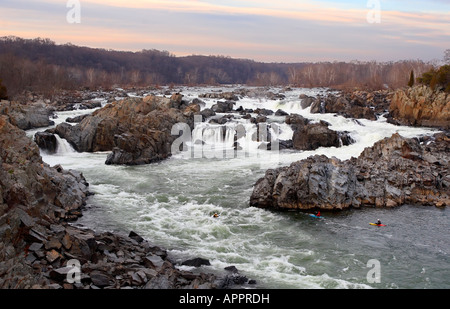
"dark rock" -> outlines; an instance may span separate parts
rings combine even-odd
[[[112,277],[111,276],[99,271],[92,271],[89,275],[90,278],[93,284],[98,287],[104,287],[112,285],[114,282]]]
[[[230,100],[223,102],[224,101],[220,101],[213,105],[211,108],[215,113],[225,113],[230,112],[232,111],[234,106],[237,103],[234,101],[229,101]]]
[[[233,273],[238,273],[238,269],[233,265],[232,266],[228,266],[224,268],[224,269]]]
[[[85,114],[83,115],[82,115],[74,117],[68,117],[66,120],[66,122],[71,123],[78,123],[80,122],[88,116],[90,114]]]
[[[254,110],[254,114],[255,112],[256,114],[265,116],[272,115],[275,113],[271,110],[263,108],[256,108],[258,109]]]
[[[301,99],[301,105],[302,109],[304,109],[310,106],[315,100],[315,98],[313,97],[308,96],[304,94],[302,94],[298,97]]]
[[[292,128],[295,131],[297,128],[302,127],[308,124],[310,121],[302,116],[298,114],[289,114],[291,115],[286,116],[285,120],[286,124],[289,124]]]
[[[240,275],[237,273],[233,273],[228,275],[227,275],[223,278],[220,280],[219,287],[221,289],[228,289],[235,288],[237,284],[237,286],[242,285],[248,282],[250,280],[245,276]]]
[[[54,280],[59,282],[63,282],[67,277],[68,274],[73,272],[73,267],[60,267],[62,268],[52,269],[49,274],[50,278]]]
[[[290,114],[280,109],[279,109],[275,112],[275,116],[285,116]]]
[[[250,118],[251,123],[256,123],[254,124],[263,123],[267,121],[267,117],[263,115],[259,116],[258,115],[255,119],[254,117]]]
[[[278,140],[278,148],[277,150],[293,149],[293,141],[291,140]],[[272,150],[272,142],[269,142],[267,145],[267,150]]]
[[[321,123],[317,123],[315,124],[310,124],[294,131],[293,140],[293,145],[294,149],[303,150],[314,150],[320,147],[340,147],[340,141],[339,136],[337,132],[329,129],[328,126]]]
[[[58,145],[56,137],[53,134],[45,132],[37,132],[34,137],[36,143],[41,149],[46,151],[50,153],[55,153]]]
[[[61,242],[56,238],[55,237],[51,237],[50,240],[45,243],[45,248],[46,250],[55,249],[57,250],[61,248],[62,246]]]
[[[209,261],[209,260],[202,258],[195,258],[193,259],[187,260],[183,262],[182,261],[182,265],[189,266],[199,267],[204,265],[208,266],[211,265]]]
[[[127,236],[135,240],[139,243],[140,243],[145,240],[143,239],[145,238],[143,238],[135,232],[134,231],[130,231],[129,235]]]
[[[200,112],[201,116],[202,114],[203,120],[205,120],[211,117],[216,115],[216,112],[209,108],[206,108]]]
[[[206,103],[198,98],[194,98],[192,101],[192,104],[197,104],[201,107],[205,107]]]
[[[291,126],[294,131],[292,142],[293,142],[293,148],[299,150],[314,150],[320,147],[338,147],[351,144],[353,140],[348,132],[339,132],[329,129],[327,123],[322,121],[318,123],[312,123],[307,119],[297,114],[293,114],[286,117],[286,123],[291,125]]]
[[[149,268],[160,268],[164,264],[164,260],[159,256],[155,255],[147,255],[144,259],[144,265]]]

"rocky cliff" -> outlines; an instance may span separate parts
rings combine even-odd
[[[394,94],[389,108],[390,116],[389,122],[405,125],[417,126],[438,127],[446,129],[450,129],[450,94],[440,91],[433,91],[429,86],[417,86],[398,90]]]
[[[380,207],[392,207],[404,204],[414,204],[443,206],[450,205],[450,176],[448,168],[450,161],[450,134],[439,133],[431,137],[426,137],[422,139],[407,139],[397,134],[375,143],[373,147],[366,148],[359,157],[344,161],[324,156],[314,156],[293,163],[289,166],[276,169],[271,169],[266,172],[265,176],[257,181],[250,199],[250,205],[263,208],[308,210],[316,208],[325,209],[343,209],[351,207],[375,206]]]

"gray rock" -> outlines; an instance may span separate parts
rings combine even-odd
[[[111,276],[99,271],[92,271],[89,275],[90,278],[93,284],[98,287],[105,287],[113,284],[114,282],[113,278]]]
[[[308,210],[316,208],[327,209],[345,209],[351,207],[373,206],[380,207],[392,207],[404,204],[416,204],[441,206],[450,205],[450,191],[447,183],[444,179],[436,176],[446,174],[446,165],[434,164],[422,159],[426,154],[432,154],[438,160],[442,162],[448,162],[448,151],[450,147],[450,138],[444,134],[439,133],[432,144],[422,147],[416,139],[406,139],[397,134],[376,143],[371,147],[365,149],[359,157],[344,161],[317,155],[292,163],[291,166],[267,170],[265,176],[257,181],[250,199],[250,205],[263,208]],[[423,172],[415,173],[416,169]]]
[[[209,266],[207,265],[211,265],[209,261],[209,260],[202,258],[193,258],[195,259],[190,259],[183,262],[182,261],[182,265],[189,266],[199,267],[204,265]]]
[[[58,144],[57,140],[54,134],[46,132],[37,132],[34,137],[34,139],[39,148],[48,152],[49,153],[55,153],[57,149],[58,145]]]

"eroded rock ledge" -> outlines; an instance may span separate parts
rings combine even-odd
[[[365,149],[359,157],[344,161],[334,158],[316,155],[293,163],[289,166],[276,169],[271,169],[266,172],[265,176],[257,181],[250,199],[250,206],[283,210],[292,209],[305,210],[318,208],[331,210],[365,206],[386,207],[392,207],[404,204],[415,204],[441,206],[450,205],[450,176],[448,167],[450,162],[450,133],[438,133],[431,137],[415,138],[409,139],[396,134],[389,138],[384,139]]]

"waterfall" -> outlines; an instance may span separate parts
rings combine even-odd
[[[68,153],[72,153],[76,151],[73,148],[66,139],[61,138],[58,134],[55,134],[55,136],[57,140],[57,145],[56,154],[61,155],[67,154]]]

